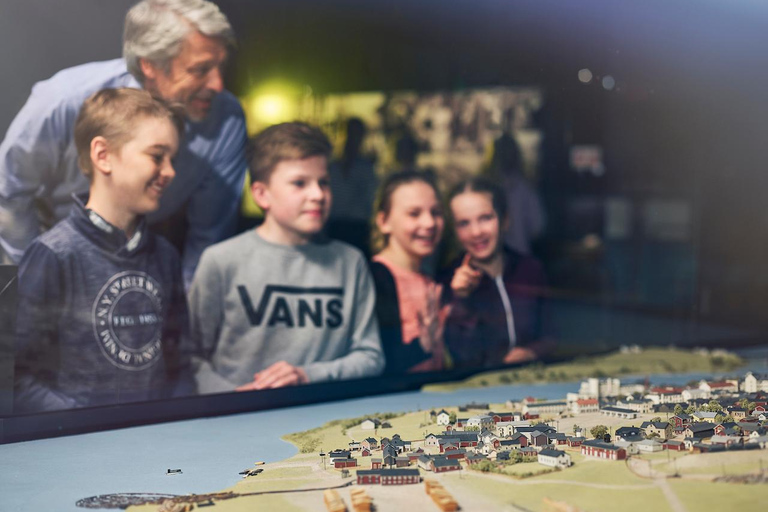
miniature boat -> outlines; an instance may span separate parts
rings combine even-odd
[[[266,463],[263,461],[257,461],[259,462],[255,462],[254,465],[259,466],[259,465],[263,465]]]
[[[182,470],[180,469],[169,469],[171,468],[167,469],[167,473],[165,474],[169,475],[182,474]]]

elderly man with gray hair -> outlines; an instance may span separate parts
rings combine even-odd
[[[204,0],[143,0],[131,8],[126,16],[122,59],[90,63],[63,70],[34,86],[31,95],[12,123],[0,147],[0,245],[8,259],[18,262],[31,241],[43,231],[67,216],[73,201],[72,195],[88,192],[88,181],[79,170],[73,138],[73,125],[84,99],[100,89],[125,87],[144,88],[156,97],[183,104],[187,115],[185,134],[173,163],[177,177],[164,193],[159,210],[148,218],[149,222],[186,226],[182,255],[185,283],[190,282],[199,258],[205,248],[234,234],[241,191],[246,168],[244,149],[247,137],[243,112],[237,99],[223,88],[222,68],[234,41],[234,34],[228,20],[215,4]],[[171,233],[181,231],[173,226]]]

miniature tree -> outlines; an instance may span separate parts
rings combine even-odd
[[[473,468],[482,472],[493,472],[497,470],[496,464],[489,460],[483,460],[474,465]]]
[[[683,407],[679,404],[676,404],[673,411],[676,416],[680,416],[684,411]]]
[[[608,427],[604,425],[598,425],[590,429],[590,434],[596,439],[603,439],[603,438],[608,432]]]
[[[715,400],[711,400],[708,404],[707,408],[709,412],[713,412],[717,413],[722,411],[723,409],[719,402]]]
[[[650,420],[652,423],[661,422],[663,422],[662,421],[661,417],[657,417],[659,416],[655,417]]]
[[[449,423],[454,424],[455,424],[457,420],[457,416],[455,412],[451,412],[450,414],[449,412]]]
[[[696,412],[694,405],[690,405],[685,409],[686,414],[690,415]]]
[[[751,413],[755,408],[756,407],[756,403],[755,402],[751,402],[745,397],[738,402],[739,406],[745,410],[747,414]]]

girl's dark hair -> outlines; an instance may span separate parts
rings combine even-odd
[[[507,214],[507,205],[505,196],[503,190],[493,182],[483,177],[473,177],[464,180],[459,183],[451,190],[448,200],[449,206],[452,199],[463,193],[469,192],[484,193],[490,194],[493,207],[500,221],[504,220]]]
[[[400,186],[416,182],[421,182],[430,186],[433,190],[438,201],[441,202],[441,196],[439,190],[432,174],[426,172],[411,170],[407,170],[393,173],[385,177],[378,189],[376,199],[374,205],[374,213],[372,221],[371,240],[372,253],[377,253],[385,248],[388,242],[388,237],[379,230],[376,220],[379,213],[389,214],[392,206],[392,197],[394,193]]]

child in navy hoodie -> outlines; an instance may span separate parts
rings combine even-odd
[[[163,398],[183,389],[187,380],[182,345],[188,320],[178,254],[167,241],[148,232],[142,216],[159,208],[160,197],[175,175],[171,159],[176,153],[183,124],[176,111],[152,98],[146,91],[134,89],[104,89],[86,99],[75,124],[74,137],[81,169],[90,180],[89,195],[78,199],[69,217],[35,240],[25,253],[19,267],[19,295],[17,321],[15,385],[15,412],[29,412]]]

